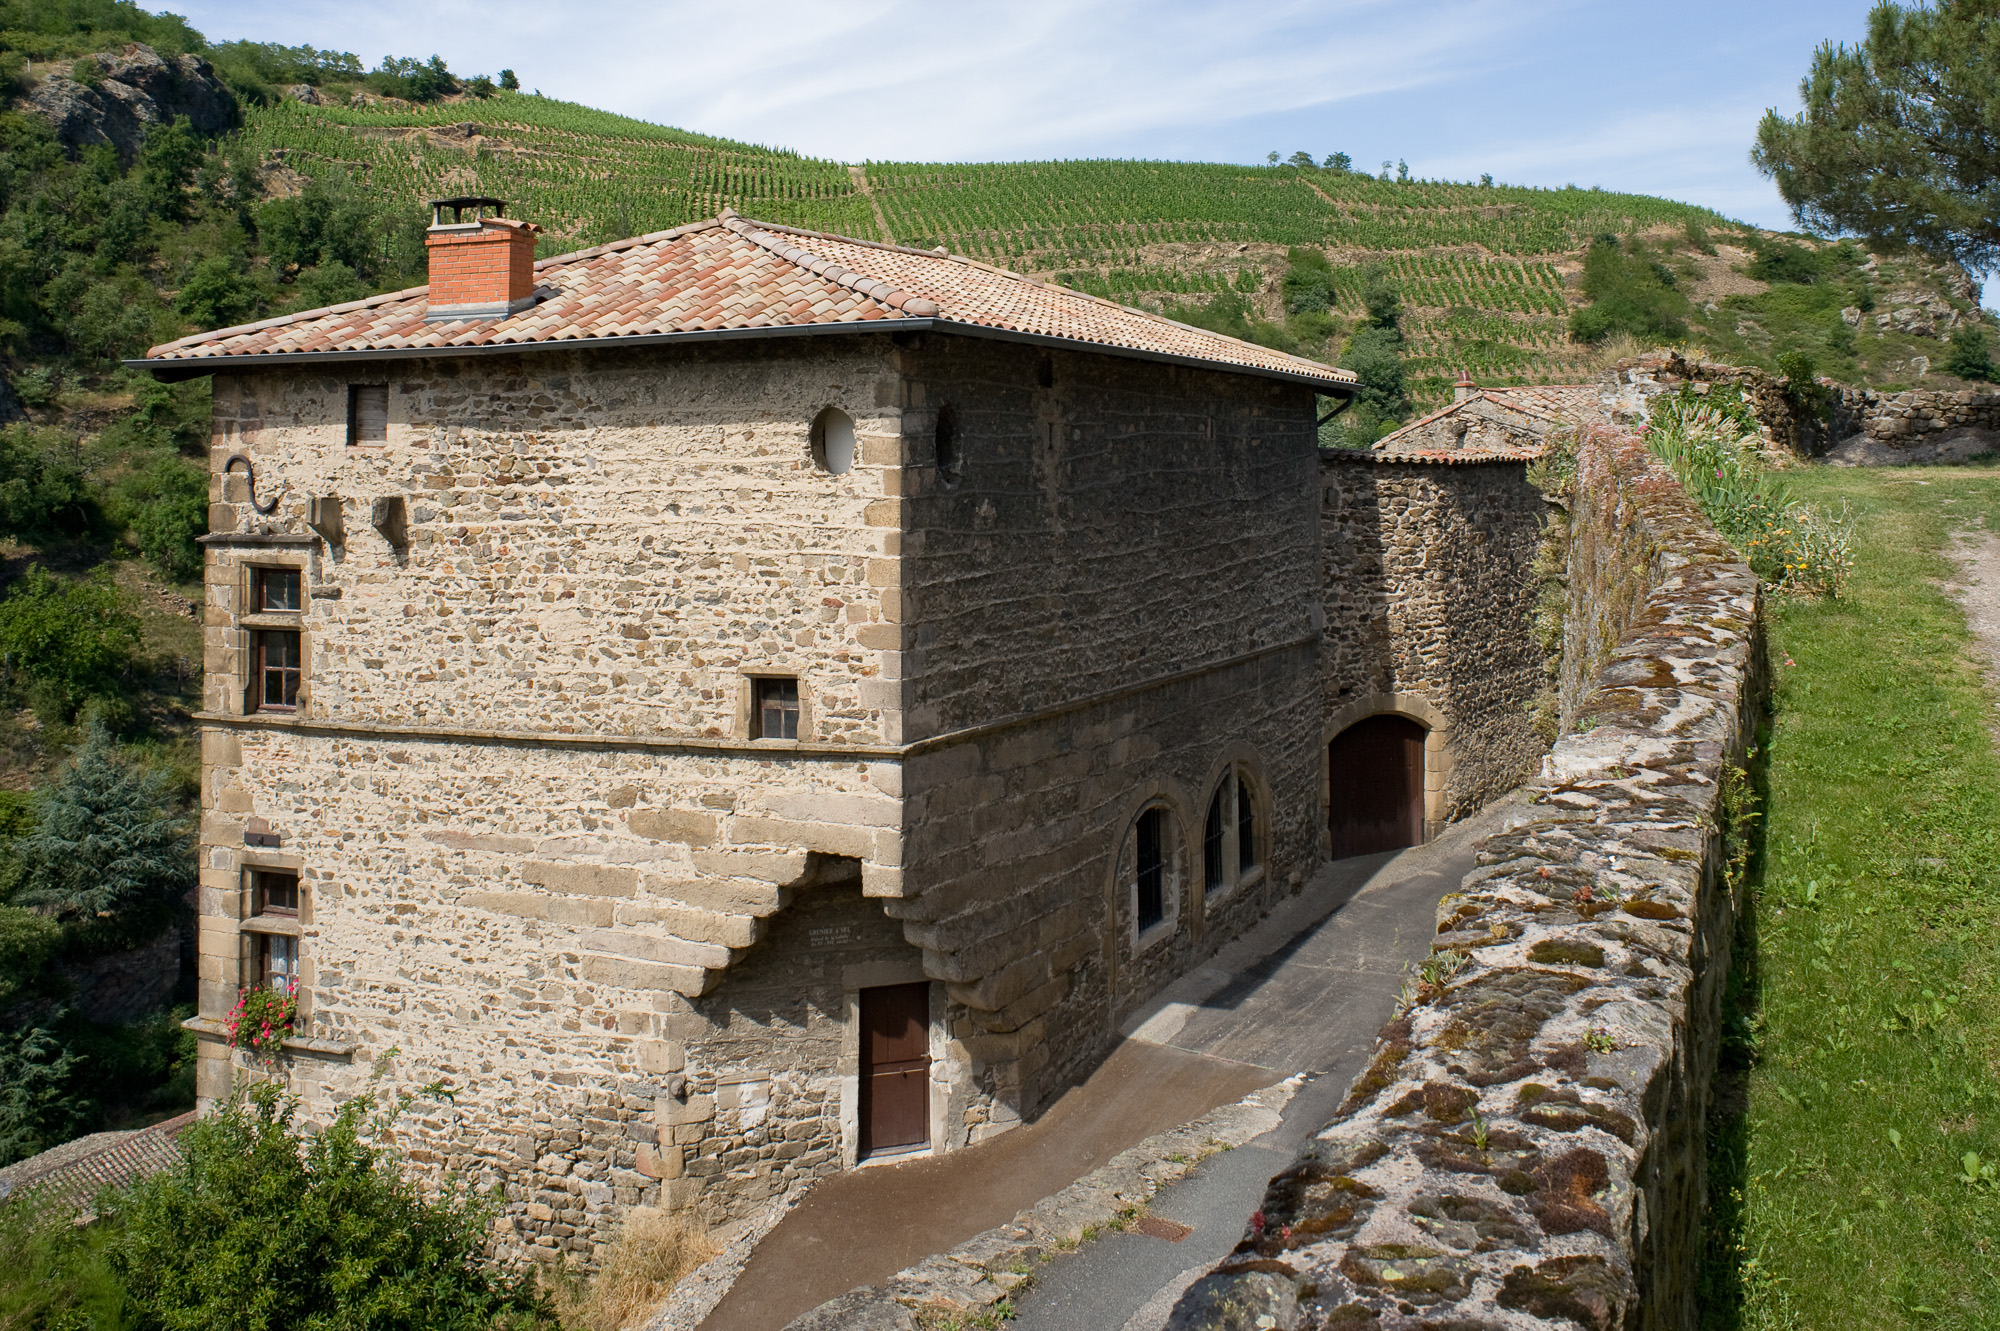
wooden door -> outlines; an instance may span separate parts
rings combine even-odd
[[[1339,734],[1329,745],[1330,796],[1328,814],[1333,858],[1337,859],[1418,845],[1423,838],[1424,727],[1406,717],[1379,715],[1362,720]]]
[[[915,1149],[929,1144],[929,981],[865,989],[860,992],[861,1050],[860,1103],[860,1155],[864,1158],[877,1153]]]

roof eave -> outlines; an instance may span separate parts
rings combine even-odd
[[[841,323],[821,323],[618,336],[556,339],[430,347],[367,348],[341,351],[274,352],[194,357],[131,358],[122,362],[128,368],[152,374],[160,382],[178,382],[235,368],[393,361],[488,354],[522,354],[540,351],[622,348],[821,335],[858,335],[935,330],[948,333],[1076,350],[1290,382],[1311,387],[1324,396],[1352,397],[1359,385],[1274,366],[1256,366],[930,317],[915,317]]]

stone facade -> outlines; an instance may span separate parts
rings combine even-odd
[[[315,1118],[369,1083],[453,1085],[451,1101],[418,1106],[412,1159],[507,1191],[502,1256],[591,1258],[632,1206],[689,1208],[710,1226],[741,1224],[779,1194],[858,1161],[859,995],[875,987],[930,980],[929,1146],[952,1150],[1032,1116],[1107,1048],[1122,1017],[1298,887],[1324,856],[1327,727],[1358,703],[1450,728],[1436,819],[1465,812],[1533,765],[1524,709],[1540,679],[1520,591],[1540,509],[1518,462],[1463,468],[1320,462],[1311,388],[1253,375],[931,332],[735,341],[643,350],[539,350],[217,372],[208,573],[200,960],[204,1098],[244,1075],[284,1075]],[[259,1069],[215,1038],[268,935],[298,939],[302,1027],[275,1070]],[[1203,875],[1203,816],[1225,781],[1241,784],[1255,815],[1242,861],[1211,887]],[[295,711],[248,710],[257,632],[300,633],[304,662]],[[1135,828],[1148,809],[1164,810],[1162,920],[1139,927]],[[798,738],[754,738],[757,679],[798,681]],[[253,915],[251,873],[297,873],[297,917]],[[853,466],[819,466],[813,424],[830,407],[853,422]],[[351,393],[387,385],[387,438],[349,443]],[[249,599],[269,569],[301,576],[298,608],[266,609]]]
[[[1641,597],[1614,596],[1616,638],[1515,825],[1479,843],[1478,866],[1440,906],[1434,963],[1417,978],[1339,1114],[1271,1184],[1236,1251],[1184,1294],[1166,1324],[1174,1331],[1325,1327],[1689,1328],[1696,1324],[1695,1284],[1705,1187],[1704,1125],[1740,888],[1725,835],[1741,808],[1732,800],[1765,685],[1757,582],[1635,436],[1598,423],[1583,432],[1577,510],[1611,515],[1634,539],[1600,541],[1575,583],[1625,588],[1635,575],[1646,583]]]

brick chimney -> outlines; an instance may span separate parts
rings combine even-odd
[[[1474,395],[1479,389],[1470,377],[1468,371],[1462,368],[1458,378],[1453,387],[1453,402],[1461,402]]]
[[[432,201],[433,221],[427,232],[429,287],[425,320],[432,323],[462,320],[501,319],[526,308],[534,302],[533,270],[535,242],[540,229],[533,224],[503,217],[504,202],[496,198],[460,197]]]

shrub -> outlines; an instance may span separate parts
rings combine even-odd
[[[1627,251],[1615,236],[1597,236],[1585,254],[1581,288],[1592,304],[1571,314],[1570,334],[1577,342],[1596,343],[1621,332],[1643,341],[1675,340],[1686,336],[1688,303],[1677,290],[1673,273],[1663,265]]]
[[[74,582],[57,579],[33,564],[0,601],[0,652],[7,668],[31,680],[31,700],[45,723],[69,723],[88,696],[114,694],[140,637],[139,619],[128,610],[124,595],[104,576]]]
[[[56,922],[31,910],[9,905],[0,907],[0,1011],[4,1011],[32,984],[45,964],[54,956],[61,943],[61,928]]]
[[[1978,382],[1994,382],[2000,379],[2000,371],[1996,369],[1983,334],[1977,327],[1965,326],[1952,333],[1944,368],[1946,372],[1962,379]]]
[[[0,1202],[0,1243],[9,1257],[0,1267],[0,1327],[21,1331],[121,1331],[132,1324],[131,1309],[121,1280],[106,1258],[112,1230],[102,1225],[77,1225],[66,1208],[39,1205],[31,1191]]]
[[[106,731],[93,726],[85,742],[38,800],[36,828],[16,843],[22,873],[15,904],[35,907],[84,929],[84,941],[105,948],[149,940],[172,916],[196,881],[192,830],[172,809],[165,776],[143,773],[120,758]]]
[[[0,534],[34,540],[85,537],[98,527],[101,514],[89,491],[78,439],[64,430],[18,422],[0,429]],[[25,374],[21,376],[40,396],[44,387]]]
[[[1787,381],[1783,392],[1797,415],[1812,417],[1824,417],[1828,411],[1830,394],[1818,381],[1815,363],[1809,355],[1800,350],[1789,350],[1776,356],[1776,366]]]
[[[110,1259],[144,1322],[166,1331],[486,1331],[504,1317],[519,1325],[554,1328],[548,1307],[528,1277],[503,1275],[480,1262],[496,1199],[470,1192],[449,1179],[437,1200],[427,1202],[387,1147],[395,1118],[412,1100],[405,1095],[380,1114],[372,1091],[346,1101],[323,1131],[308,1134],[293,1127],[298,1102],[269,1083],[237,1093],[181,1135],[178,1164],[135,1185],[113,1207]]]
[[[207,473],[197,464],[176,456],[164,456],[142,471],[124,479],[118,486],[118,499],[142,554],[167,577],[183,582],[200,578],[205,556],[197,538],[206,532],[209,484]]]
[[[210,329],[238,324],[257,312],[258,293],[255,285],[234,257],[223,255],[213,255],[198,262],[190,271],[175,298],[174,308],[199,328]]]
[[[1755,256],[1747,269],[1748,275],[1757,280],[1773,283],[1813,284],[1824,272],[1824,260],[1819,254],[1802,246],[1778,239],[1757,245]]]

